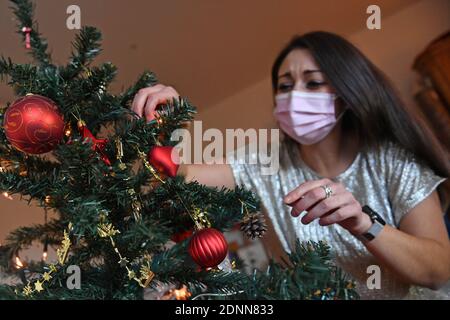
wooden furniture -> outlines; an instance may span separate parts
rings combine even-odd
[[[427,47],[414,61],[413,68],[420,74],[421,78],[420,84],[422,88],[415,94],[415,98],[425,119],[436,136],[444,147],[450,152],[450,32],[447,32],[430,43]]]
[[[419,56],[414,61],[413,67],[420,75],[420,89],[415,95],[415,99],[425,120],[443,146],[447,151],[449,156],[447,161],[450,161],[450,31],[431,42]],[[450,199],[446,199],[450,193],[450,183],[445,183],[441,189],[444,209]],[[450,207],[447,206],[447,217],[450,218]]]

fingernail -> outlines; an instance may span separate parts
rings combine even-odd
[[[306,218],[307,218],[308,212],[305,210],[303,210],[300,215],[303,215],[302,219],[301,217],[301,222],[306,225],[306,224],[310,224],[309,223]]]

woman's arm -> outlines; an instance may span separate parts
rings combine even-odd
[[[367,248],[380,262],[388,267],[396,273],[407,282],[420,285],[434,289],[438,288],[447,282],[450,276],[450,245],[444,222],[443,223],[442,214],[437,193],[433,192],[431,195],[414,208],[401,220],[399,229],[387,226],[383,230],[374,240],[364,243]]]
[[[434,192],[409,212],[400,223],[399,229],[389,226],[385,226],[380,234],[372,241],[365,241],[364,244],[367,248],[378,260],[382,264],[387,266],[401,278],[410,283],[435,289],[446,283],[450,277],[450,244],[444,223],[437,193]],[[317,219],[320,225],[325,226],[337,223],[355,235],[360,235],[366,232],[372,224],[369,217],[362,212],[361,205],[342,184],[333,182],[327,179],[305,182],[285,196],[285,202],[293,207],[291,214],[298,217],[302,211],[307,210],[307,214],[301,218],[301,223],[308,224]],[[333,191],[333,195],[325,199],[325,193],[321,186],[329,185]]]

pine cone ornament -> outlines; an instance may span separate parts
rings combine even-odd
[[[257,238],[261,238],[267,230],[267,226],[266,221],[263,214],[260,212],[256,212],[258,213],[253,213],[246,216],[241,224],[240,230],[245,233],[247,237],[253,239]]]

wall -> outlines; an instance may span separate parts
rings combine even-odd
[[[411,68],[414,59],[427,45],[430,41],[450,28],[450,2],[446,0],[422,0],[384,19],[382,18],[382,30],[372,30],[364,29],[347,37],[353,43],[390,77],[399,90],[401,95],[408,104],[413,105],[412,94],[415,75]],[[273,126],[272,111],[272,102],[270,72],[270,66],[268,66],[266,78],[260,81],[199,114],[199,118],[204,121],[203,127],[230,128],[265,128]]]

